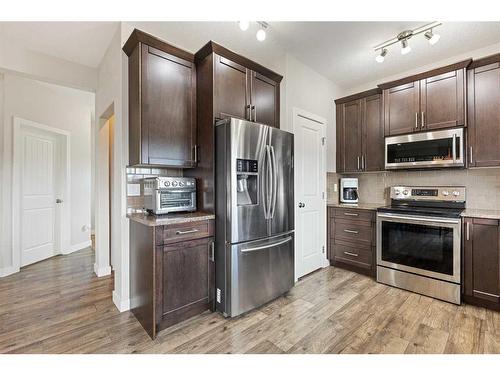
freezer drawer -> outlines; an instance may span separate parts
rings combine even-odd
[[[294,285],[294,232],[286,234],[230,246],[232,269],[230,288],[230,310],[225,313],[230,316],[236,316],[260,306],[285,293]]]

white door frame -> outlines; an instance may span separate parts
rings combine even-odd
[[[327,258],[327,234],[326,205],[327,180],[326,176],[327,174],[326,163],[326,141],[325,142],[325,146],[322,147],[323,171],[321,172],[324,177],[323,182],[323,190],[325,194],[323,201],[323,213],[322,218],[324,230],[323,241],[323,245],[325,249],[324,254],[324,260],[323,267],[329,266],[329,262]],[[292,131],[295,135],[297,127],[297,121],[298,117],[306,118],[319,124],[323,125],[322,136],[326,139],[326,135],[327,123],[326,119],[302,109],[295,107],[292,110]],[[294,194],[295,197],[294,208],[295,223],[297,223],[298,211],[298,201],[297,194]],[[295,282],[298,282],[297,271],[297,256],[295,256],[294,274]],[[295,172],[294,180],[295,182],[294,191],[298,180],[296,172],[297,170],[294,165],[294,174]],[[297,249],[297,236],[295,236],[295,243],[294,248]],[[298,231],[296,227],[294,231]],[[294,163],[295,165],[295,158]]]
[[[63,200],[63,204],[60,208],[60,215],[59,228],[55,229],[59,237],[57,241],[60,245],[60,248],[55,250],[59,253],[63,254],[71,252],[70,239],[70,224],[71,216],[70,201],[71,184],[70,173],[71,169],[70,162],[71,148],[69,132],[32,121],[13,116],[13,169],[12,192],[12,256],[14,272],[19,272],[21,263],[21,208],[21,174],[20,172],[22,156],[22,127],[32,128],[52,133],[60,139],[62,137],[60,157],[64,159],[66,167],[61,173],[65,182],[61,188]]]

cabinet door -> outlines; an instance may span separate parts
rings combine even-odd
[[[420,99],[421,107],[420,120],[421,130],[431,130],[465,125],[465,88],[464,69],[462,69],[421,80],[420,85]]]
[[[211,250],[213,238],[187,241],[161,247],[161,265],[158,276],[160,313],[161,319],[167,322],[163,327],[176,323],[207,309],[211,300],[210,295],[212,280]]]
[[[468,93],[469,98],[468,102],[469,118],[468,124],[469,166],[485,167],[490,166],[500,166],[500,63],[496,63],[469,70]]]
[[[409,133],[419,130],[420,123],[419,87],[419,81],[385,89],[383,93],[384,97],[384,116],[385,136]]]
[[[344,172],[355,172],[361,170],[362,138],[361,113],[361,100],[354,100],[356,101],[349,102],[342,105],[342,113],[343,121],[342,119],[343,135],[344,165]]]
[[[279,117],[279,84],[264,76],[259,73],[251,71],[251,102],[253,114],[252,115],[252,121],[263,124],[279,128],[278,115]]]
[[[226,58],[216,55],[215,58],[214,97],[215,116],[218,118],[233,117],[244,119],[249,119],[250,103],[250,98],[249,81],[250,71],[244,67]]]
[[[381,95],[373,95],[362,100],[363,128],[363,171],[377,171],[384,170],[385,159],[384,158],[384,134],[382,116],[382,104]]]
[[[143,80],[142,84],[143,100],[142,111],[143,109],[142,126],[146,128],[147,133],[142,142],[142,147],[147,147],[148,159],[146,163],[159,165],[179,167],[195,167],[194,152],[196,129],[196,73],[194,63],[184,60],[143,44]]]
[[[465,220],[464,257],[465,294],[488,302],[500,303],[500,260],[499,256],[500,250],[500,230],[499,221],[495,220],[474,218],[468,218]]]

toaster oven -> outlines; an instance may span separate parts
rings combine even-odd
[[[143,179],[144,204],[146,211],[157,215],[175,212],[189,212],[196,211],[196,180],[193,178],[177,177],[154,177]]]

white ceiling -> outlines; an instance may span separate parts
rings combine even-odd
[[[98,66],[102,59],[106,51],[119,24],[118,22],[0,22],[0,37],[8,39],[23,46],[24,48],[94,68]]]
[[[400,52],[400,44],[391,46],[384,62],[376,63],[373,47],[396,36],[401,31],[421,26],[435,20],[419,22],[272,22],[271,27],[285,47],[287,51],[343,88],[356,87],[375,80],[394,75],[490,45],[500,42],[500,22],[445,22],[435,30],[442,37],[437,44],[430,46],[422,34],[415,36],[410,40],[411,52],[403,56]]]
[[[237,51],[253,55],[264,63],[275,60],[284,50],[294,56],[343,88],[351,88],[404,72],[477,49],[500,42],[500,22],[446,22],[436,30],[441,36],[441,40],[435,46],[430,46],[422,35],[416,36],[409,41],[413,51],[406,56],[401,55],[399,45],[390,46],[384,64],[375,63],[373,46],[391,38],[403,30],[420,26],[430,21],[416,22],[270,22],[267,41],[261,43],[255,40],[254,33],[257,25],[252,25],[252,32],[242,33],[234,22],[161,22],[127,23],[144,27],[145,31],[158,32],[159,36],[194,52],[211,38]],[[118,26],[118,22],[0,22],[0,34],[16,41],[29,49],[92,67],[98,66]]]

